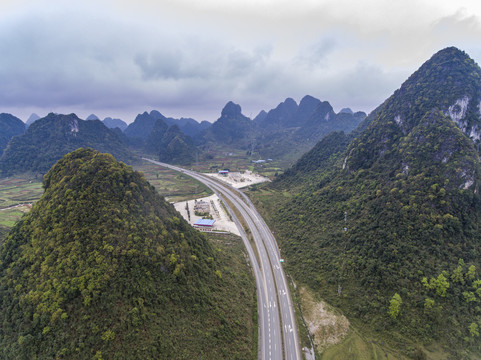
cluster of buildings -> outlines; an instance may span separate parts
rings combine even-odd
[[[196,228],[203,231],[212,231],[215,221],[215,219],[208,219],[200,218],[193,224],[194,228]],[[201,200],[195,202],[194,208],[194,212],[197,214],[202,214],[201,216],[209,215],[210,213],[210,206],[208,202]]]

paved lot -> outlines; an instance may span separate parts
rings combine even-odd
[[[226,175],[221,175],[217,173],[204,174],[224,182],[236,188],[240,188],[244,187],[258,183],[269,181],[269,179],[260,175],[251,172],[248,170],[243,173],[237,172],[231,172]]]
[[[208,202],[210,205],[210,213],[216,221],[214,225],[214,230],[226,231],[241,236],[234,222],[230,220],[224,209],[220,203],[217,195],[213,195],[201,199],[197,199],[197,201],[202,200]],[[174,206],[181,214],[191,225],[195,223],[200,217],[194,214],[194,208],[195,200],[186,201],[175,203]],[[190,214],[190,220],[187,213],[186,206],[187,202]],[[213,201],[214,206],[211,205]],[[217,210],[216,212],[214,208]]]

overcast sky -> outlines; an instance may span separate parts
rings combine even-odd
[[[43,0],[1,0],[0,5],[0,112],[10,112],[25,121],[32,112],[44,117],[48,112],[74,113],[83,119],[93,112],[102,119],[110,115],[131,122],[138,113],[155,109],[167,116],[215,121],[226,103],[231,100],[241,105],[245,116],[254,117],[262,109],[269,110],[289,96],[298,101],[307,94],[330,102],[337,112],[344,107],[370,112],[397,89],[408,76],[440,49],[449,46],[455,46],[467,52],[476,62],[481,63],[481,6],[479,1],[395,0],[198,0],[83,0],[73,6],[71,1]]]

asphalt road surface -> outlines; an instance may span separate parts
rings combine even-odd
[[[266,360],[278,360],[282,359],[293,360],[302,360],[294,311],[286,278],[280,262],[280,257],[276,241],[268,227],[251,202],[245,194],[230,186],[219,182],[203,174],[171,165],[144,158],[143,159],[158,165],[182,172],[200,181],[212,189],[225,204],[238,227],[250,258],[256,280],[259,320],[259,359]],[[244,228],[235,214],[230,207],[229,202],[237,210],[248,229]],[[246,231],[250,232],[255,248],[253,248]]]

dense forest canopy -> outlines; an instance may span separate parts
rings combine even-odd
[[[90,149],[80,149],[64,156],[45,176],[43,196],[12,230],[0,248],[0,357],[8,359],[59,358],[69,359],[116,358],[136,359],[181,358],[222,358],[231,352],[243,358],[251,352],[252,338],[248,324],[252,319],[253,281],[243,272],[237,278],[225,276],[228,280],[223,280],[217,254],[205,237],[182,219],[172,206],[159,196],[142,175],[109,155]],[[240,305],[244,324],[237,326],[239,312],[232,311]]]

